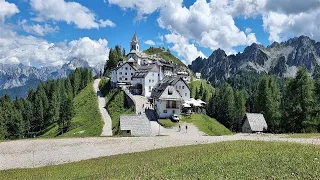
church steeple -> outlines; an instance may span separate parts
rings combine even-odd
[[[133,51],[139,52],[139,43],[136,33],[135,33],[131,41],[130,46],[130,52]]]

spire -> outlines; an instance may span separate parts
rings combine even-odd
[[[136,33],[135,33],[132,39],[132,42],[137,42],[135,43],[139,42],[137,37]]]

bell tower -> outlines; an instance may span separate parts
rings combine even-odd
[[[130,46],[130,52],[134,50],[134,51],[139,52],[139,43],[136,33],[135,33],[131,41]]]

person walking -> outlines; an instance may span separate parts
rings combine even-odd
[[[178,130],[179,133],[181,131],[181,127],[179,123]]]
[[[186,134],[188,129],[187,123],[185,127],[186,129]]]

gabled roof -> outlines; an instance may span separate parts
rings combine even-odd
[[[157,98],[161,98],[160,97],[167,88],[168,87],[174,87],[174,86],[177,82],[181,80],[187,85],[184,80],[180,77],[176,77],[168,76],[166,77],[153,88],[151,95],[151,97]],[[178,93],[180,97],[181,99],[181,95]],[[187,87],[189,88],[188,85]]]
[[[253,113],[246,113],[246,117],[250,126],[251,130],[255,132],[262,132],[267,130],[268,128],[268,126],[264,117],[263,114]]]
[[[137,67],[136,67],[131,64],[127,62],[125,62],[121,64],[114,70],[117,70],[126,64],[130,65],[134,70],[137,70]]]
[[[127,62],[131,63],[135,63],[136,61],[131,57]]]

